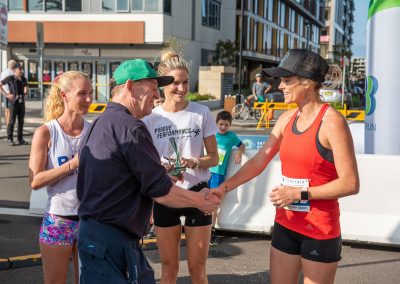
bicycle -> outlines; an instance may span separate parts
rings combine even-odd
[[[232,116],[235,121],[242,122],[248,119],[250,115],[251,116],[255,116],[254,117],[258,122],[259,118],[260,120],[261,114],[260,110],[254,110],[253,107],[252,103],[253,99],[251,95],[246,98],[242,93],[240,96],[240,101],[245,101],[242,103],[240,103],[234,106],[232,110]]]

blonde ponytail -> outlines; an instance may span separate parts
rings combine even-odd
[[[61,96],[61,91],[68,92],[71,85],[74,80],[78,78],[82,78],[86,79],[90,81],[89,76],[85,73],[78,71],[68,71],[58,76],[54,79],[45,102],[44,115],[45,122],[51,121],[51,120],[59,118],[64,112],[64,103]]]
[[[189,75],[189,65],[187,61],[177,53],[173,51],[168,51],[161,55],[161,61],[158,67],[158,75],[163,76],[167,73],[173,70],[183,70],[187,72]]]

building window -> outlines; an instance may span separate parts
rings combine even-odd
[[[132,11],[143,11],[143,0],[132,0],[131,4],[132,8]]]
[[[63,9],[62,0],[56,0],[48,1],[49,0],[45,1],[45,10],[48,11],[62,11]]]
[[[202,6],[201,10],[202,16],[202,25],[205,26],[217,29],[219,30],[220,28],[221,8],[221,2],[216,0],[202,0]]]
[[[31,11],[42,11],[43,13],[44,8],[43,10],[44,5],[42,0],[28,0],[28,10]]]
[[[82,1],[78,0],[65,0],[65,11],[70,12],[81,12],[82,10]]]
[[[105,12],[114,12],[115,10],[115,0],[102,0],[102,11]]]
[[[144,1],[145,3],[145,11],[148,12],[158,12],[160,11],[159,2],[161,1],[157,0],[146,0]]]
[[[129,0],[117,0],[116,3],[116,11],[119,12],[129,12]]]
[[[22,11],[23,9],[23,0],[8,0],[8,10],[11,11]]]
[[[171,13],[172,11],[171,0],[164,0],[163,3],[163,13],[171,15],[173,13]]]
[[[272,22],[273,20],[273,11],[274,7],[273,0],[268,0],[268,21]]]

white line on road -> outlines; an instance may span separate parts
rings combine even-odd
[[[30,213],[28,209],[14,208],[0,207],[0,215],[9,215],[26,216],[39,217],[39,215],[33,214]]]

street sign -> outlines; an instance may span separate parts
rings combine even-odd
[[[8,14],[7,5],[3,3],[0,2],[0,44],[5,45],[9,44],[8,43],[8,29],[7,25],[8,21]]]

